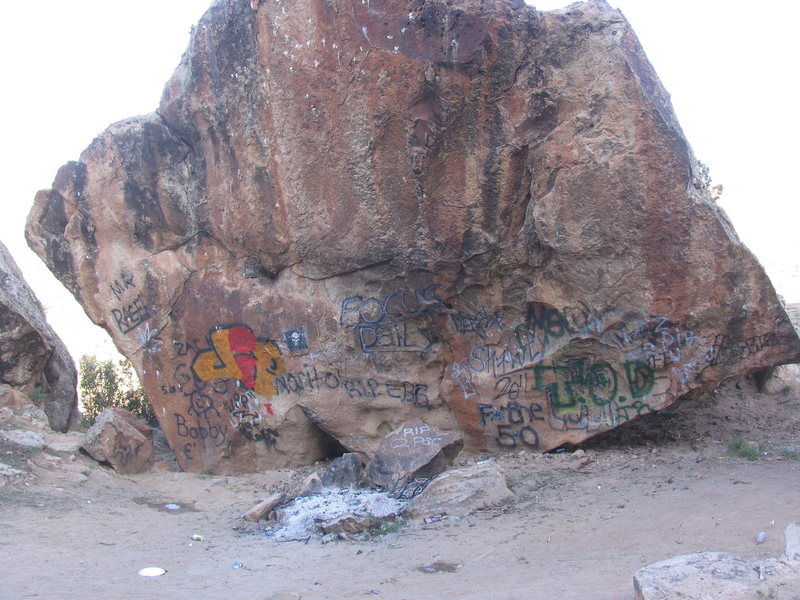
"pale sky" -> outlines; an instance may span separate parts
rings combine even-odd
[[[2,118],[3,218],[0,222],[0,235],[47,310],[48,318],[77,360],[84,353],[106,354],[114,348],[104,333],[92,326],[76,303],[24,243],[23,225],[37,190],[50,187],[58,168],[69,160],[78,160],[81,151],[112,122],[155,110],[163,88],[188,43],[189,32],[211,0],[138,0],[134,3],[103,0],[19,0],[3,6],[4,31],[0,39],[0,76],[3,83]],[[795,233],[800,215],[800,191],[794,180],[799,154],[794,144],[800,137],[796,25],[800,20],[800,3],[793,0],[753,3],[730,0],[608,0],[627,16],[673,101],[681,125],[698,158],[709,165],[714,182],[725,185],[721,203],[741,237],[767,269],[779,293],[791,302],[800,302],[800,240]],[[550,0],[532,3],[542,10],[559,8],[569,3]]]

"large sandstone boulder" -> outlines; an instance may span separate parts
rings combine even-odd
[[[43,409],[53,430],[66,431],[72,425],[77,425],[80,418],[77,408],[77,371],[66,347],[47,322],[42,306],[28,285],[18,267],[5,246],[0,241],[0,337],[0,406],[18,406],[33,402]]]
[[[312,462],[337,447],[371,456],[383,437],[410,418],[464,434],[465,450],[544,450],[579,441],[640,415],[665,407],[690,390],[712,387],[724,378],[800,359],[800,343],[767,277],[708,193],[664,90],[623,15],[599,0],[546,14],[515,0],[429,0],[412,4],[395,0],[338,0],[263,2],[217,0],[204,16],[155,113],[113,124],[56,176],[52,189],[38,193],[26,227],[29,243],[133,362],[183,469],[218,473]]]

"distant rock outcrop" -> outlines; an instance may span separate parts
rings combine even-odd
[[[24,279],[21,272],[5,246],[0,241],[0,349],[0,406],[18,406],[32,402],[43,409],[53,430],[66,431],[81,419],[77,409],[77,373],[73,362],[65,346],[47,322],[42,306]]]
[[[667,405],[690,390],[715,386],[721,379],[800,359],[800,342],[767,277],[708,193],[662,86],[623,15],[599,0],[544,14],[516,0],[424,0],[412,4],[395,0],[252,3],[242,0],[217,0],[194,31],[188,51],[165,89],[158,112],[114,124],[57,174],[52,189],[38,193],[27,227],[28,242],[135,365],[182,469],[220,473],[313,462],[335,448],[372,456],[385,435],[410,418],[463,435],[466,450],[544,450],[580,440]]]

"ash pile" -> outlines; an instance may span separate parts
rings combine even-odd
[[[272,495],[257,504],[241,517],[245,520],[259,524],[257,531],[283,542],[300,541],[318,538],[325,542],[350,539],[363,539],[397,530],[404,522],[413,521],[433,522],[441,519],[462,517],[474,511],[491,507],[513,495],[499,466],[488,460],[468,467],[449,468],[463,447],[463,440],[459,434],[440,430],[416,419],[404,423],[385,437],[373,458],[365,466],[359,453],[347,453],[333,460],[324,472],[310,474],[295,492],[281,492]]]

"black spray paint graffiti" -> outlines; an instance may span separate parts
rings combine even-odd
[[[196,390],[184,395],[189,401],[189,407],[187,413],[195,416],[198,418],[211,418],[208,416],[210,412],[217,418],[221,417],[220,413],[214,405],[213,401],[210,396],[204,394],[197,390]]]
[[[539,437],[532,423],[546,420],[539,414],[545,412],[540,403],[532,402],[526,405],[515,401],[511,401],[504,405],[498,405],[482,403],[478,405],[480,424],[483,428],[489,423],[496,425],[496,434],[495,441],[500,447],[515,448],[518,442],[527,447],[534,449],[539,447]]]
[[[639,400],[637,400],[627,406],[617,406],[617,418],[621,421],[627,421],[639,415],[654,412],[651,406]]]
[[[488,344],[472,348],[467,357],[456,363],[457,367],[454,371],[454,377],[460,384],[465,381],[463,371],[469,371],[475,373],[491,373],[493,377],[497,378],[537,364],[544,358],[544,350],[535,350],[533,344],[527,344],[523,349],[511,349],[499,344]],[[462,389],[466,386],[462,383]]]
[[[251,391],[247,390],[242,393],[234,393],[230,399],[224,403],[225,407],[231,415],[230,420],[231,426],[235,428],[247,439],[254,442],[263,441],[268,450],[276,449],[279,435],[277,431],[264,425],[260,410],[258,409],[259,401],[256,395]],[[265,410],[273,415],[271,405],[265,405]]]
[[[427,393],[427,385],[395,380],[380,382],[372,378],[355,380],[345,380],[343,384],[350,398],[373,397],[387,396],[406,403],[411,403],[419,407],[432,409]]]
[[[115,279],[109,287],[118,301],[121,301],[123,295],[127,289],[136,287],[134,281],[133,275],[126,273],[123,271],[118,279]]]
[[[543,304],[533,303],[529,305],[526,322],[517,326],[514,331],[518,346],[529,361],[542,357],[556,344],[565,345],[570,339],[592,337],[606,346],[628,351],[636,349],[650,364],[653,369],[665,368],[670,364],[683,362],[685,349],[702,347],[704,341],[691,331],[673,323],[666,317],[661,316],[628,320],[604,329],[604,323],[613,317],[614,322],[625,317],[620,311],[608,309],[599,314],[592,314],[580,307],[568,307],[560,310]]]
[[[123,440],[117,439],[113,448],[112,457],[118,460],[121,465],[126,466],[134,459],[138,456],[141,449],[141,445],[126,444]]]
[[[276,378],[277,394],[293,394],[302,395],[308,392],[315,392],[321,390],[336,390],[342,388],[351,399],[358,398],[369,398],[388,397],[420,407],[431,409],[427,385],[398,380],[385,380],[379,381],[373,378],[361,378],[351,379],[343,378],[338,370],[321,373],[313,366],[304,365],[304,370],[294,373],[286,373]]]
[[[108,286],[120,304],[116,307],[111,309],[111,313],[118,328],[125,335],[144,323],[152,315],[141,295],[137,291],[133,276],[122,271],[119,278]],[[127,292],[130,288],[133,292]]]
[[[150,311],[145,305],[141,295],[137,295],[135,298],[117,308],[113,308],[112,312],[116,325],[123,334],[127,334],[146,321],[151,315]]]
[[[762,335],[754,336],[745,340],[736,341],[731,339],[725,335],[717,335],[712,346],[712,352],[711,365],[731,363],[747,358],[767,348],[781,345],[781,339],[775,334],[770,332]]]
[[[207,416],[202,424],[199,419],[193,424],[189,423],[184,415],[180,413],[174,413],[175,418],[176,432],[179,438],[187,438],[191,440],[208,440],[213,442],[215,447],[222,447],[226,445],[228,437],[228,426],[213,424]],[[189,459],[193,458],[191,449],[196,447],[196,441],[185,442],[183,450],[185,457]]]
[[[341,384],[341,377],[339,371],[326,371],[322,373],[318,372],[316,366],[303,365],[304,370],[296,372],[285,372],[275,378],[275,382],[277,394],[301,394],[307,391],[317,391],[321,389],[335,390],[339,388]]]
[[[393,292],[382,298],[355,296],[343,300],[340,313],[340,325],[356,329],[358,344],[362,351],[368,354],[382,352],[403,352],[416,353],[423,357],[438,343],[438,335],[435,329],[420,326],[411,322],[422,315],[437,311],[444,307],[444,300],[435,294],[441,284],[432,284],[421,290]]]

